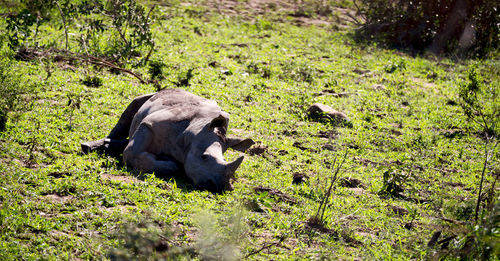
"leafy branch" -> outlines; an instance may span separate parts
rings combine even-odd
[[[491,86],[484,86],[484,82],[473,67],[468,73],[468,82],[460,86],[459,95],[459,103],[468,119],[473,122],[476,126],[485,135],[484,144],[484,159],[479,186],[477,200],[475,210],[475,222],[478,222],[480,207],[482,199],[482,191],[486,173],[489,167],[489,162],[491,161],[499,141],[498,138],[500,132],[499,128],[500,122],[500,105],[498,89]]]

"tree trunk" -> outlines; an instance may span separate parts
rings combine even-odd
[[[457,31],[462,29],[465,23],[468,18],[470,11],[471,11],[469,5],[466,0],[457,0],[454,4],[452,9],[446,21],[434,39],[433,42],[429,48],[430,51],[436,55],[441,54],[444,48],[449,41],[456,35]]]

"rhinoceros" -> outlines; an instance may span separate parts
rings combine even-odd
[[[226,136],[229,120],[229,114],[221,109],[216,102],[200,97],[181,89],[166,89],[156,93],[148,94],[135,98],[125,110],[116,125],[107,137],[96,141],[85,142],[81,144],[83,153],[95,151],[113,154],[119,154],[123,152],[123,160],[126,165],[136,170],[163,175],[171,175],[183,171],[192,182],[199,188],[215,192],[219,192],[232,189],[230,182],[236,170],[243,161],[243,156],[230,163],[224,160],[223,154],[229,147],[239,151],[244,151],[254,144],[253,139],[244,139]]]

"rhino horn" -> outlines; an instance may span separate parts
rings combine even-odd
[[[232,162],[227,164],[226,167],[226,176],[230,178],[233,178],[236,170],[240,165],[242,162],[244,158],[244,156],[239,157],[239,158]]]

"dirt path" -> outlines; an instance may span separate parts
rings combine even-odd
[[[351,17],[356,17],[356,12],[353,10],[337,6],[330,4],[325,1],[313,1],[271,0],[249,0],[245,1],[227,0],[207,0],[201,4],[221,14],[232,16],[240,16],[250,18],[254,18],[258,16],[272,16],[272,19],[276,19],[282,21],[287,20],[297,25],[305,25],[328,26],[335,25],[340,29],[344,29],[353,26],[355,20]]]

